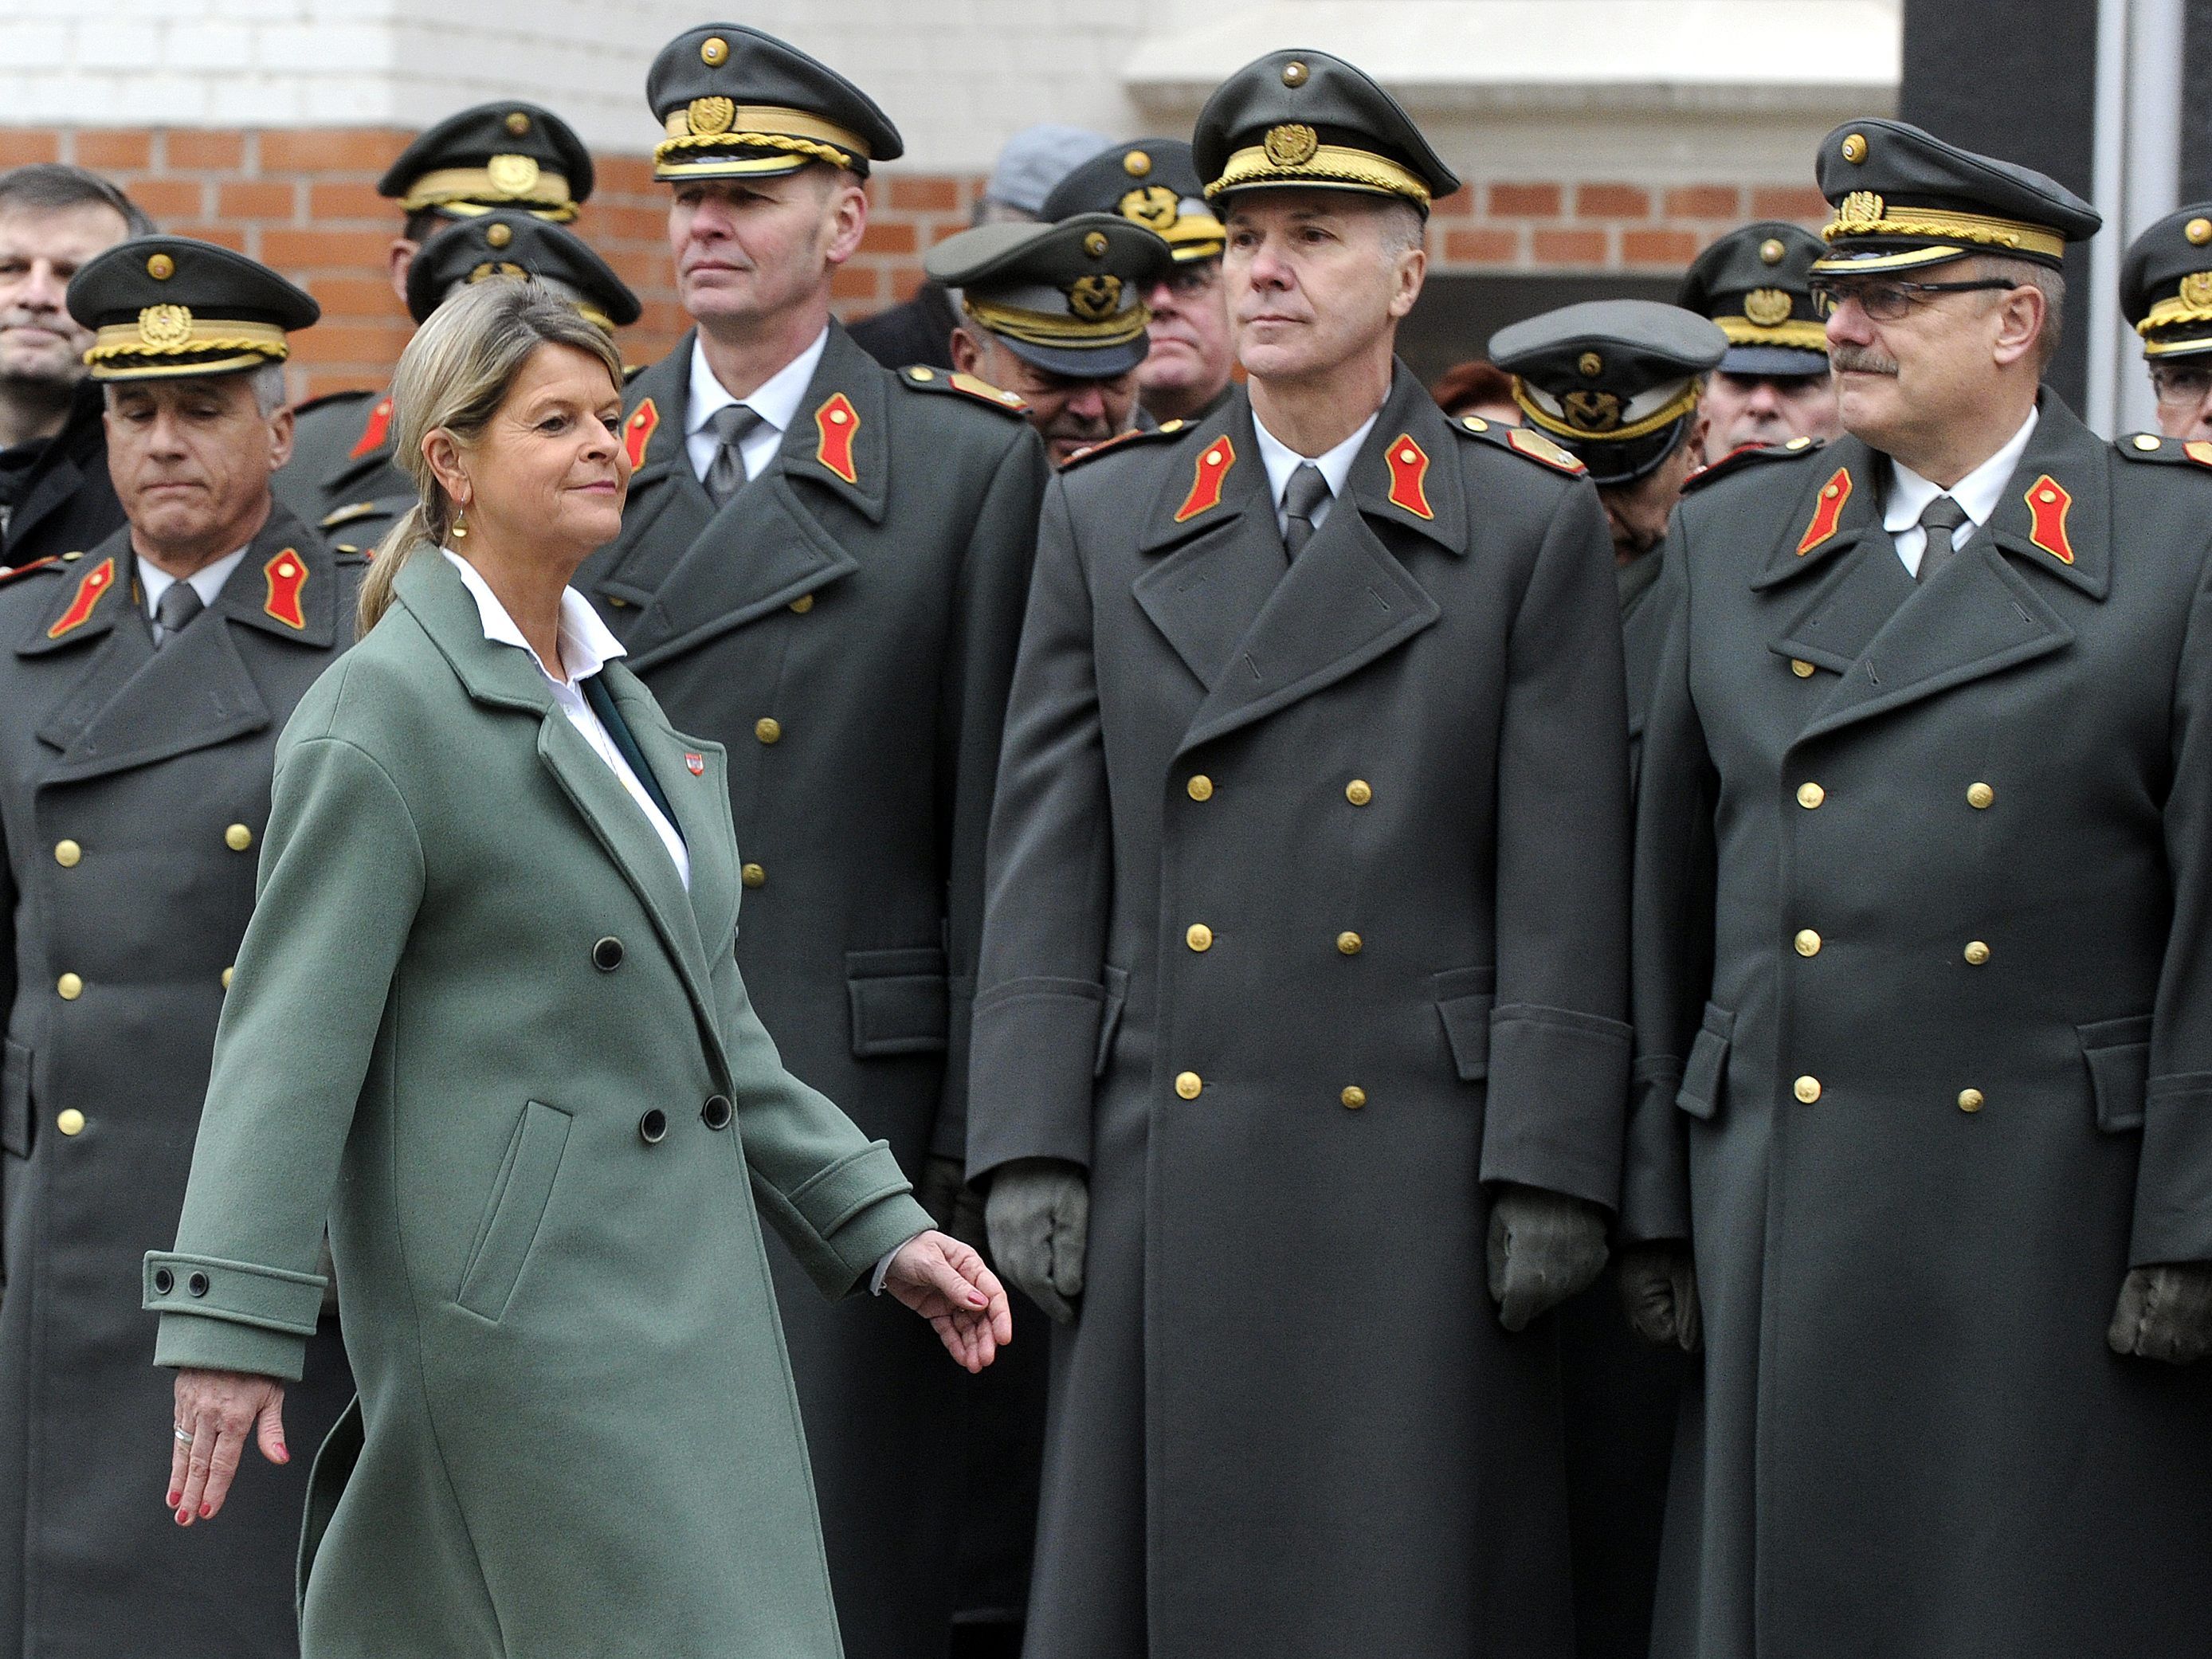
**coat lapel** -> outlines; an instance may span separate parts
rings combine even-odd
[[[773,464],[716,510],[691,469],[682,432],[689,403],[690,338],[633,384],[634,411],[652,398],[656,416],[620,538],[588,563],[578,580],[640,612],[624,636],[638,671],[770,613],[860,568],[822,520],[818,510],[830,500],[842,502],[872,524],[881,523],[888,501],[890,463],[885,376],[835,324],[823,356]]]
[[[1285,550],[1269,502],[1266,476],[1244,396],[1240,391],[1228,408],[1194,440],[1178,445],[1178,453],[1192,457],[1188,467],[1172,468],[1154,505],[1144,546],[1165,556],[1149,562],[1130,586],[1133,599],[1195,678],[1210,690],[1218,683],[1234,652],[1286,573]]]
[[[690,903],[709,966],[734,933],[738,907],[738,882],[727,817],[728,790],[726,754],[722,746],[677,732],[634,672],[619,659],[602,670],[607,687],[675,816],[690,860]]]

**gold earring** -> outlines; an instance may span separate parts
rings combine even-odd
[[[456,512],[450,532],[452,538],[455,540],[465,539],[468,533],[465,521],[465,508],[459,508]]]

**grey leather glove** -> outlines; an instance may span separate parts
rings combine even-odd
[[[1631,1325],[1644,1340],[1658,1346],[1675,1346],[1686,1352],[1695,1352],[1701,1344],[1701,1314],[1692,1246],[1687,1240],[1664,1240],[1626,1246],[1621,1253],[1619,1278],[1623,1303]]]
[[[1058,1322],[1070,1323],[1075,1316],[1074,1301],[1083,1291],[1088,1222],[1088,1187],[1084,1168],[1066,1160],[1042,1158],[1018,1160],[1000,1167],[992,1177],[985,1209],[991,1254],[1000,1273]]]
[[[1580,1199],[1529,1186],[1504,1185],[1492,1201],[1487,1245],[1488,1285],[1505,1329],[1518,1333],[1540,1315],[1588,1286],[1600,1275],[1607,1259],[1607,1220],[1599,1207]]]
[[[2106,1340],[2115,1352],[2186,1365],[2212,1351],[2212,1263],[2196,1261],[2159,1264],[2130,1269],[2124,1279]]]
[[[929,1213],[941,1231],[981,1251],[985,1246],[982,1199],[966,1183],[963,1162],[940,1154],[927,1155],[915,1188],[915,1199]]]

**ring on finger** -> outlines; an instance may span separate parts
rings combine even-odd
[[[175,1440],[181,1444],[189,1445],[192,1443],[195,1437],[193,1434],[180,1427],[173,1427],[173,1431]]]

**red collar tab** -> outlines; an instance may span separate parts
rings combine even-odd
[[[1394,505],[1425,520],[1435,517],[1425,498],[1424,483],[1430,459],[1409,434],[1403,434],[1390,445],[1387,456],[1391,481],[1389,500]]]
[[[1840,517],[1853,491],[1853,483],[1847,468],[1838,468],[1820,488],[1814,514],[1796,550],[1801,557],[1834,536]]]
[[[374,404],[369,412],[362,435],[349,453],[349,459],[359,459],[386,446],[393,409],[393,400],[388,394]]]
[[[849,398],[841,391],[831,397],[816,411],[815,419],[819,436],[816,460],[849,484],[859,483],[854,459],[854,445],[861,421]]]
[[[647,447],[659,421],[657,407],[650,397],[641,402],[624,423],[623,441],[633,471],[642,465]]]
[[[1193,486],[1173,519],[1179,524],[1219,506],[1226,477],[1237,461],[1232,439],[1224,434],[1206,447],[1196,458]]]
[[[111,556],[84,574],[66,611],[47,631],[49,639],[59,639],[89,621],[100,599],[113,583],[115,577],[114,558]]]
[[[309,576],[305,564],[295,549],[287,547],[272,557],[264,567],[267,592],[264,608],[267,615],[291,629],[303,631],[307,626],[300,597]]]
[[[2035,546],[2070,567],[2075,561],[2066,532],[2066,519],[2074,498],[2047,472],[2040,476],[2027,489],[2025,498],[2033,520],[2029,539]]]

